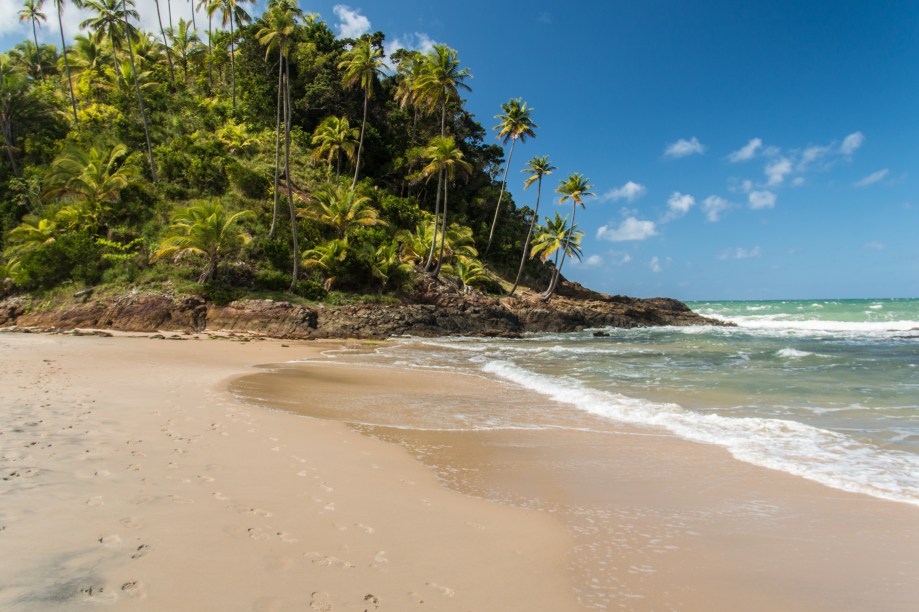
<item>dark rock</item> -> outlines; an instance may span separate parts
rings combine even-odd
[[[611,335],[610,334],[604,331],[596,331],[594,332],[593,333],[593,337],[608,337]]]

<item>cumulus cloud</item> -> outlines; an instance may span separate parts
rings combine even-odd
[[[752,138],[745,146],[738,150],[733,152],[728,156],[728,160],[733,163],[750,160],[755,156],[757,152],[763,145],[761,138]]]
[[[571,261],[571,265],[575,267],[581,267],[594,268],[599,266],[603,264],[603,259],[600,255],[594,254],[580,261],[579,262],[576,258]]]
[[[730,208],[731,204],[730,202],[718,196],[713,195],[708,197],[703,201],[702,208],[706,215],[708,221],[713,222],[719,221],[721,213]]]
[[[756,246],[751,249],[738,248],[729,250],[722,253],[719,257],[719,259],[724,260],[733,259],[738,260],[761,257],[761,250],[759,246]]]
[[[646,187],[633,181],[629,181],[621,187],[609,190],[600,197],[600,201],[615,201],[624,200],[631,202],[642,196],[646,191]]]
[[[601,226],[598,230],[596,235],[598,239],[602,239],[614,242],[625,241],[637,241],[644,240],[657,234],[655,222],[645,220],[640,220],[632,216],[625,218],[618,228],[614,229],[607,225]]]
[[[773,208],[777,198],[775,193],[764,190],[762,191],[752,191],[749,195],[749,202],[750,208],[756,210],[756,209]]]
[[[24,23],[21,27],[18,16],[18,11],[22,9],[22,3],[18,0],[0,0],[0,35],[6,35],[21,29],[23,33],[27,32]]]
[[[333,12],[340,21],[336,26],[340,38],[357,38],[371,31],[371,22],[367,17],[361,14],[359,9],[351,9],[348,5],[338,4],[333,7]]]
[[[406,34],[384,42],[384,51],[387,57],[391,57],[393,53],[400,49],[421,51],[423,53],[429,53],[437,42],[424,33],[415,32],[414,34]]]
[[[824,158],[831,152],[832,148],[831,146],[810,146],[803,151],[797,166],[798,172],[803,172],[807,170],[811,164]]]
[[[668,206],[668,210],[662,219],[662,222],[668,222],[683,216],[695,205],[695,198],[691,195],[678,192],[673,192],[667,202]]]
[[[650,269],[654,273],[661,273],[662,269],[659,258],[657,256],[653,256],[649,264]]]
[[[785,177],[792,172],[792,161],[785,157],[781,157],[770,162],[766,167],[764,171],[768,179],[767,186],[777,186],[784,182]]]
[[[889,173],[889,169],[884,169],[880,170],[873,173],[854,183],[855,187],[866,187],[876,183],[884,179]]]
[[[664,152],[664,156],[672,158],[680,158],[695,154],[702,154],[705,148],[695,136],[689,140],[681,139],[668,145]]]
[[[850,155],[862,145],[865,139],[863,134],[859,131],[845,137],[840,147],[840,152],[844,155]]]

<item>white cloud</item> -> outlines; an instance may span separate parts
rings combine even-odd
[[[680,158],[695,154],[702,154],[705,148],[695,136],[690,140],[681,139],[668,145],[665,150],[664,155],[673,158]]]
[[[738,260],[761,257],[761,250],[759,246],[753,248],[748,250],[743,248],[739,248],[723,252],[718,258],[722,260],[734,259]]]
[[[340,38],[357,38],[371,31],[371,21],[365,16],[360,13],[360,9],[351,9],[348,5],[338,4],[333,7],[333,12],[340,21],[336,25]]]
[[[600,266],[603,262],[603,259],[600,255],[594,254],[580,261],[579,262],[576,258],[571,261],[571,265],[575,267],[583,267],[592,268]]]
[[[617,266],[621,266],[631,262],[632,258],[628,253],[619,253],[611,252],[610,255],[615,258],[611,263]]]
[[[624,199],[631,202],[642,196],[646,191],[646,187],[633,181],[629,181],[621,187],[609,190],[600,197],[600,201],[616,201]]]
[[[661,273],[662,269],[659,258],[657,256],[653,256],[649,264],[650,269],[654,273]]]
[[[750,208],[755,210],[757,209],[772,208],[775,206],[776,198],[776,194],[772,192],[763,190],[765,191],[754,191],[749,194],[749,202]]]
[[[613,229],[606,225],[600,227],[597,232],[596,237],[599,239],[603,239],[614,242],[625,241],[637,241],[644,240],[657,234],[655,222],[642,220],[630,216],[623,221],[618,228]]]
[[[717,222],[720,218],[721,213],[730,208],[731,204],[730,202],[718,196],[713,195],[706,198],[703,202],[702,206],[707,218],[711,222]]]
[[[746,161],[751,159],[755,156],[757,151],[762,147],[762,140],[759,138],[752,138],[745,146],[738,150],[731,153],[728,157],[729,161],[734,163],[742,161]]]
[[[866,187],[870,185],[874,184],[882,180],[886,177],[890,170],[885,168],[871,174],[853,184],[857,187]]]
[[[877,241],[873,241],[865,244],[864,247],[865,249],[874,250],[884,250],[886,247],[885,243]]]
[[[662,219],[662,222],[668,222],[681,217],[687,213],[695,204],[695,198],[691,195],[678,192],[673,192],[668,199],[668,210]]]
[[[394,38],[388,41],[384,42],[384,50],[387,56],[391,56],[397,49],[416,50],[426,54],[431,51],[437,42],[424,33],[415,32],[414,34],[406,34],[402,36]]]
[[[776,186],[781,184],[784,180],[786,176],[792,172],[792,165],[790,159],[783,157],[780,157],[766,165],[765,172],[768,178],[767,184],[770,186]]]
[[[865,139],[863,134],[860,131],[847,135],[840,147],[840,152],[844,155],[850,155],[862,145]]]
[[[812,146],[807,148],[802,152],[801,157],[797,165],[797,169],[800,173],[806,171],[811,164],[827,156],[831,151],[831,146]]]

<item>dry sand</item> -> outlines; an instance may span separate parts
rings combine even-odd
[[[0,334],[0,610],[61,610],[98,603],[126,610],[581,610],[913,610],[919,598],[919,508],[836,491],[811,482],[734,461],[720,448],[685,442],[652,430],[432,432],[361,426],[362,435],[341,422],[372,411],[399,411],[406,403],[520,401],[522,390],[492,381],[449,374],[312,363],[266,373],[251,366],[319,355],[336,344],[190,339],[183,341]],[[296,409],[322,418],[304,418],[243,403],[225,390],[227,385],[270,406]]]

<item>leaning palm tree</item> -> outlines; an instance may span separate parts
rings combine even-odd
[[[455,177],[457,170],[467,174],[471,172],[472,168],[471,164],[465,160],[462,152],[458,147],[453,137],[434,137],[424,150],[422,155],[430,161],[421,171],[421,176],[429,178],[436,173],[443,178],[443,212],[441,222],[441,231],[440,248],[437,262],[432,271],[434,277],[438,277],[443,261],[447,223],[447,205],[448,185]],[[437,241],[436,230],[428,261],[426,265],[426,270],[430,270],[434,260],[434,252]]]
[[[364,90],[363,115],[354,176],[352,183],[352,190],[356,185],[359,174],[360,163],[366,127],[368,106],[369,100],[373,93],[373,87],[375,78],[383,66],[382,49],[372,44],[369,38],[363,38],[352,45],[351,49],[344,54],[342,61],[338,64],[338,68],[344,70],[343,84],[348,87],[360,86]]]
[[[205,256],[206,264],[197,281],[200,285],[212,279],[220,262],[250,240],[249,235],[237,227],[241,221],[254,218],[254,213],[248,210],[240,211],[230,215],[218,201],[208,201],[197,203],[176,212],[173,216],[166,236],[153,256],[154,260],[169,255],[179,256],[186,253]]]
[[[135,9],[133,0],[125,4],[120,0],[82,0],[82,7],[96,13],[95,17],[87,19],[80,23],[80,28],[90,30],[93,34],[93,39],[97,44],[107,37],[112,48],[113,60],[116,72],[120,70],[117,52],[126,36],[129,42],[135,33],[133,26],[128,25],[125,32],[124,27],[127,22],[127,16],[139,20],[139,15]],[[132,7],[129,12],[127,8],[128,4]]]
[[[522,171],[530,174],[524,182],[524,189],[528,189],[533,182],[537,182],[537,194],[535,206],[524,245],[520,263],[515,281],[509,295],[512,297],[520,282],[526,260],[533,231],[537,221],[541,194],[541,185],[543,177],[553,172],[556,168],[549,160],[548,156],[537,156],[528,161],[526,168]]]
[[[335,230],[337,239],[343,240],[355,229],[368,226],[385,225],[385,221],[379,218],[378,212],[373,206],[369,197],[360,195],[342,184],[324,186],[315,192],[306,206],[301,211],[302,215],[320,223],[331,227]]]
[[[61,36],[63,61],[65,65],[74,120],[75,125],[78,125],[78,108],[74,93],[73,85],[70,66],[68,58],[68,50],[63,29],[62,16],[64,8],[64,0],[52,0],[57,10],[58,19]]]
[[[490,230],[485,254],[487,255],[491,247],[493,238],[499,215],[502,200],[506,187],[508,173],[517,140],[525,141],[527,137],[535,137],[534,129],[538,127],[532,120],[530,116],[533,110],[519,97],[502,104],[503,113],[495,116],[501,122],[493,128],[499,132],[497,136],[505,147],[510,140],[511,144],[507,159],[505,170],[493,220]]]
[[[132,12],[137,15],[136,11],[128,12],[127,5],[128,0],[122,0],[122,16],[124,23],[124,30],[127,34],[131,70],[135,91],[144,128],[149,163],[152,181],[155,184],[157,180],[156,166],[154,160],[149,125],[145,109],[137,74],[134,58],[134,53],[132,41],[132,28],[129,23],[128,19]]]
[[[576,210],[578,206],[584,207],[583,197],[595,195],[589,191],[591,187],[589,180],[579,173],[573,173],[556,188],[556,192],[562,195],[559,203],[564,203],[567,199],[572,199],[572,207],[571,224],[573,229]],[[550,286],[540,299],[544,301],[548,300],[555,291],[559,280],[562,267],[569,249],[569,244],[572,234],[570,233],[567,237],[566,243],[561,256],[561,261],[556,269]]]
[[[39,21],[47,21],[45,14],[41,12],[43,0],[25,0],[23,9],[18,12],[20,22],[30,21],[32,27],[36,53],[36,65],[40,79],[42,74],[39,52],[39,47],[37,39],[37,31],[36,27]]]
[[[531,257],[539,256],[543,262],[554,256],[554,266],[556,271],[545,294],[540,297],[540,301],[547,301],[554,292],[560,270],[566,255],[581,259],[580,241],[583,235],[575,226],[568,227],[568,219],[556,212],[552,218],[547,218],[544,225],[537,228],[530,254]]]
[[[311,139],[311,143],[314,147],[311,157],[314,161],[326,160],[329,174],[331,174],[332,158],[336,158],[336,179],[340,177],[341,171],[341,162],[342,152],[349,160],[354,161],[359,137],[359,128],[351,128],[347,118],[330,116],[325,118],[315,130]]]

